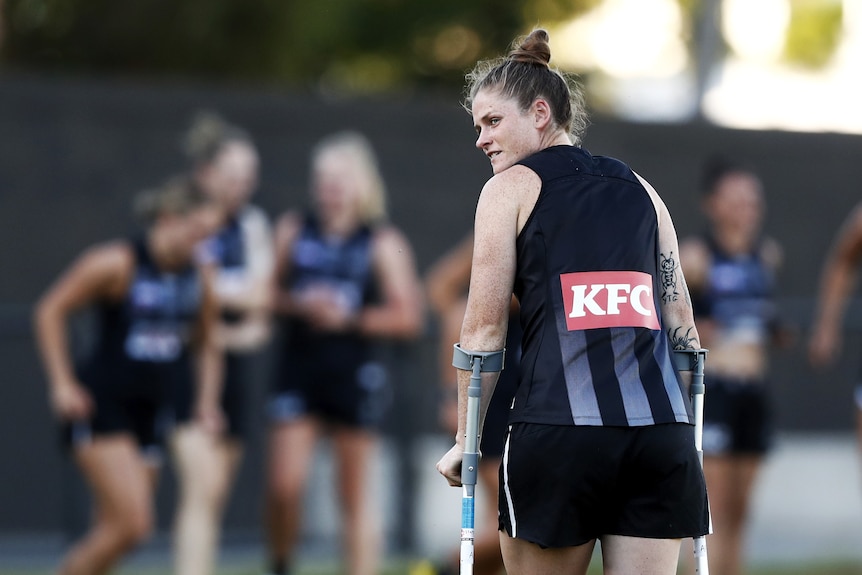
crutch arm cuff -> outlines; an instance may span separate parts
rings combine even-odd
[[[498,372],[503,370],[505,352],[505,348],[495,351],[488,352],[472,351],[461,348],[460,343],[455,343],[454,347],[453,360],[452,365],[457,368],[463,370],[472,371],[474,363],[477,359],[480,363],[480,372]]]

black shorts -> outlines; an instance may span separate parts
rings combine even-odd
[[[750,454],[761,455],[767,452],[771,446],[773,432],[769,398],[766,383],[762,381],[740,381],[724,378],[707,376],[705,380],[706,392],[704,396],[703,450],[705,455],[735,455]]]
[[[694,427],[686,424],[670,424],[640,427],[561,426],[524,423],[517,423],[511,426],[500,472],[499,527],[511,536],[549,548],[576,546],[609,535],[670,539],[700,536],[708,533],[709,521],[705,481],[694,445]]]
[[[483,458],[498,459],[502,457],[508,428],[508,418],[514,396],[516,392],[521,373],[520,369],[521,357],[521,341],[523,332],[517,314],[512,314],[509,319],[507,335],[504,368],[500,375],[487,411],[482,432],[480,448]]]
[[[127,433],[134,437],[141,450],[148,458],[159,460],[163,457],[165,440],[174,420],[171,402],[171,391],[181,372],[188,365],[184,364],[169,372],[147,371],[133,368],[111,369],[107,366],[92,365],[79,370],[79,377],[91,396],[95,409],[92,418],[63,424],[61,431],[61,440],[64,446],[71,449],[89,442],[94,436]]]
[[[382,426],[392,400],[387,369],[381,361],[365,356],[350,356],[342,355],[336,360],[314,362],[304,358],[285,358],[278,373],[274,394],[269,404],[269,416],[273,423],[289,422],[306,415],[313,415],[327,422],[354,428],[377,430]]]
[[[507,431],[509,414],[520,376],[519,364],[520,360],[518,348],[511,349],[507,347],[504,370],[500,374],[495,390],[488,407],[482,432],[480,450],[484,458],[501,458],[503,453]]]
[[[225,432],[228,437],[240,440],[244,439],[246,427],[245,422],[246,409],[245,411],[246,391],[251,375],[251,369],[259,355],[253,354],[224,353],[224,372],[220,403],[221,410],[225,418]],[[187,423],[193,419],[193,413],[195,389],[196,383],[190,379],[177,390],[175,406],[177,423]]]

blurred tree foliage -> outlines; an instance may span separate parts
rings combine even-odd
[[[841,38],[843,19],[843,4],[837,0],[794,0],[791,4],[791,17],[784,50],[784,58],[791,63],[809,68],[818,68],[827,64],[836,50]]]
[[[319,85],[325,89],[367,92],[414,85],[454,87],[462,84],[464,70],[479,58],[500,54],[515,36],[548,19],[569,18],[596,4],[601,0],[435,0],[431,2],[399,0],[4,0],[6,27],[2,57],[5,66],[84,72],[186,76],[303,85]]]
[[[463,74],[477,59],[501,54],[513,38],[538,24],[548,25],[578,16],[604,0],[435,0],[431,2],[403,0],[0,0],[0,63],[8,67],[49,69],[74,72],[175,76],[306,86],[334,92],[373,92],[417,86],[455,88],[462,86]],[[785,51],[786,61],[816,68],[828,62],[840,41],[842,17],[840,0],[791,0],[792,14]],[[694,52],[699,39],[692,34],[694,21],[710,0],[677,0],[686,16],[689,47]]]

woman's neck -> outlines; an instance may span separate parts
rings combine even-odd
[[[320,223],[321,230],[325,236],[340,238],[346,238],[352,235],[361,227],[361,222],[354,217],[345,215],[340,217],[332,217],[325,219],[321,218]]]
[[[542,149],[549,147],[563,145],[574,145],[568,133],[561,130],[556,130],[552,133],[547,134],[544,140]]]
[[[179,252],[178,250],[171,248],[170,241],[165,231],[157,229],[151,229],[147,235],[147,245],[154,262],[159,269],[165,271],[175,271],[185,266],[188,262],[188,256]]]
[[[745,254],[750,252],[755,245],[758,235],[757,231],[751,231],[733,227],[727,226],[713,228],[713,238],[717,245],[725,252],[732,255]]]

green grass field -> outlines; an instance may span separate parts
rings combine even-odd
[[[862,564],[856,563],[816,563],[810,564],[764,566],[758,566],[747,571],[746,575],[862,575]],[[417,568],[417,562],[407,560],[389,561],[381,575],[422,575],[427,572]],[[343,572],[335,564],[327,564],[304,565],[297,571],[297,575],[337,575]],[[238,565],[219,569],[216,575],[262,575],[258,565],[242,566]],[[117,575],[161,575],[169,573],[169,569],[152,567],[140,568],[127,567],[117,571]],[[51,570],[7,570],[0,567],[0,575],[51,575]],[[589,570],[589,575],[601,575],[600,566],[595,565]]]

